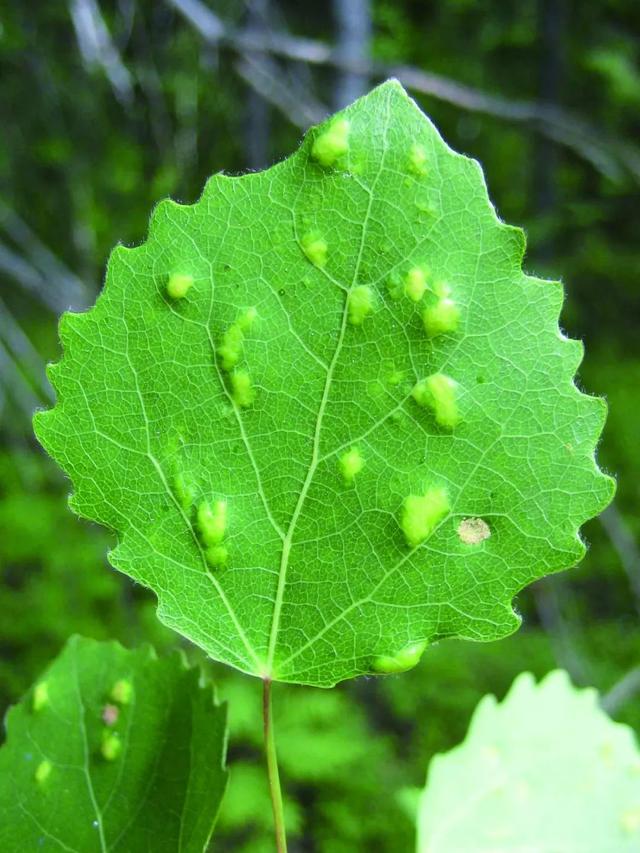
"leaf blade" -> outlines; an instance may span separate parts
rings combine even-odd
[[[579,393],[572,382],[582,349],[561,336],[557,323],[562,301],[561,285],[529,278],[523,274],[524,234],[498,221],[477,164],[453,153],[397,84],[386,83],[347,109],[349,151],[328,167],[309,156],[320,129],[309,134],[297,154],[265,172],[234,178],[215,176],[192,208],[165,201],[155,209],[146,245],[112,253],[105,290],[92,311],[60,325],[66,356],[51,376],[60,398],[55,409],[36,418],[37,436],[75,481],[74,509],[117,530],[121,539],[110,557],[115,566],[156,591],[162,620],[200,645],[212,656],[253,675],[325,686],[373,669],[376,660],[446,636],[497,639],[519,625],[510,603],[517,591],[540,575],[565,568],[581,559],[578,526],[609,502],[613,484],[596,469],[592,453],[604,419],[604,405]],[[399,523],[405,499],[444,489],[451,511],[410,551]],[[199,501],[225,501],[229,512],[223,553],[208,561],[192,518]],[[416,384],[435,376],[457,396],[422,406],[411,393]],[[455,532],[465,518],[481,519],[492,534],[472,549]],[[183,299],[166,297],[167,280],[178,273],[194,281]],[[346,480],[339,459],[353,447],[359,450],[358,474]],[[240,337],[227,333],[250,308],[256,317]],[[240,369],[250,383],[240,402],[232,379]],[[417,143],[426,158],[417,172],[411,159]],[[186,482],[194,495],[194,506],[183,507]],[[430,285],[421,298],[416,268]],[[457,309],[428,314],[448,301]],[[126,481],[142,484],[139,492],[122,486]]]
[[[225,786],[226,708],[215,704],[211,685],[199,686],[199,671],[188,669],[179,655],[158,660],[150,646],[129,652],[116,643],[101,643],[74,636],[35,687],[7,716],[7,740],[0,751],[0,804],[4,818],[0,831],[0,842],[5,850],[35,849],[49,840],[62,849],[116,851],[139,849],[202,851],[209,840]]]

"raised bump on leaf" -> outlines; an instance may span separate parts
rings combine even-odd
[[[620,825],[624,832],[629,835],[636,834],[640,829],[640,808],[636,808],[630,809],[622,813],[620,819]]]
[[[133,684],[127,679],[119,679],[113,686],[110,695],[111,699],[121,705],[126,705],[130,703],[133,697]]]
[[[166,287],[166,290],[169,297],[174,300],[178,300],[184,298],[192,286],[194,282],[193,276],[186,274],[178,273],[174,273],[169,276]]]
[[[348,296],[348,320],[351,325],[362,325],[366,317],[373,311],[374,303],[374,296],[372,288],[367,285],[358,285],[351,290]]]
[[[325,167],[330,167],[335,165],[337,161],[349,151],[349,142],[348,138],[350,129],[350,122],[343,118],[337,118],[330,123],[327,128],[318,134],[312,146],[311,153],[312,158]]]
[[[212,504],[207,501],[203,501],[199,504],[197,512],[197,524],[199,533],[204,544],[208,546],[213,546],[218,545],[222,542],[226,532],[227,522],[227,501],[219,500]]]
[[[34,775],[35,779],[38,784],[43,784],[47,779],[50,775],[52,770],[52,763],[48,760],[45,759],[39,763],[37,767]]]
[[[255,394],[251,379],[247,371],[243,370],[235,370],[230,376],[231,390],[232,398],[238,407],[247,408],[254,402]]]
[[[449,297],[442,297],[434,304],[425,308],[423,314],[423,321],[425,330],[429,337],[435,337],[442,334],[453,332],[457,330],[460,316],[460,311],[459,307],[454,300]]]
[[[428,538],[439,523],[450,512],[450,504],[446,489],[438,486],[428,488],[423,495],[408,495],[403,504],[400,523],[407,542],[412,547],[416,547]]]
[[[37,683],[34,688],[32,702],[33,710],[37,712],[43,709],[49,702],[48,683],[45,681]]]
[[[304,253],[310,262],[315,266],[319,268],[325,268],[327,261],[328,246],[325,239],[315,230],[304,235],[301,239],[301,246]]]
[[[113,761],[117,759],[121,752],[122,748],[122,743],[119,735],[115,732],[105,729],[103,731],[100,751],[103,757],[108,761]]]
[[[175,494],[182,509],[187,512],[191,509],[195,496],[195,490],[193,486],[187,479],[186,475],[182,472],[178,472],[175,476],[173,485]]]
[[[421,143],[412,143],[409,154],[409,168],[415,175],[420,176],[426,175],[428,170],[427,165],[427,156],[425,148]]]
[[[427,407],[433,411],[436,423],[444,428],[453,429],[458,423],[460,418],[457,399],[460,387],[456,381],[442,373],[436,373],[420,381],[412,391],[412,396],[420,406]]]
[[[207,548],[205,554],[208,564],[213,568],[219,568],[226,565],[229,556],[227,547],[220,545],[216,545]]]
[[[237,365],[241,357],[245,333],[251,328],[257,316],[257,311],[254,306],[246,310],[223,334],[221,342],[217,348],[217,352],[221,360],[221,366],[224,371],[230,371]]]
[[[411,644],[402,649],[394,655],[383,655],[379,656],[374,660],[372,668],[376,672],[380,674],[392,674],[404,672],[410,670],[418,664],[427,646],[427,640],[422,642]]]
[[[357,474],[361,472],[364,466],[365,462],[360,451],[357,447],[352,447],[341,456],[339,462],[342,475],[347,484],[352,484]]]
[[[421,300],[427,289],[427,279],[424,268],[417,266],[410,269],[405,277],[404,292],[411,300],[417,303]]]

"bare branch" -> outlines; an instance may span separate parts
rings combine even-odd
[[[636,608],[640,613],[640,550],[622,515],[614,503],[612,504],[600,514],[599,519],[619,557],[622,566],[627,576],[635,597]]]
[[[78,308],[86,307],[88,299],[88,289],[81,279],[66,266],[37,236],[18,214],[0,201],[0,227],[10,239],[21,251],[22,255],[14,254],[15,250],[7,246],[4,264],[0,260],[0,266],[9,272],[12,265],[18,272],[14,275],[28,289],[32,289],[31,285],[53,291],[55,301],[53,305],[46,294],[40,294],[41,299],[56,310],[63,310],[72,306]]]
[[[588,661],[583,656],[575,640],[575,630],[567,622],[564,614],[562,581],[556,576],[550,576],[536,583],[533,588],[535,606],[542,626],[549,636],[556,661],[560,666],[568,671],[574,681],[588,684],[591,680]]]
[[[615,715],[625,704],[636,696],[640,691],[640,666],[637,666],[625,674],[601,699],[601,706],[609,715]]]
[[[372,24],[370,0],[332,0],[337,33],[336,56],[347,63],[369,64]],[[366,93],[368,86],[367,75],[342,69],[335,88],[334,105],[336,109],[341,109]]]
[[[116,96],[123,103],[131,103],[133,94],[131,75],[122,60],[114,44],[99,7],[97,0],[70,0],[70,12],[82,58],[87,67],[100,66],[110,82]]]
[[[265,56],[248,54],[236,63],[236,72],[266,100],[280,110],[289,120],[292,124],[305,131],[311,124],[315,124],[323,120],[328,115],[328,108],[315,99],[306,101],[300,100],[296,95],[286,84],[281,75],[275,73],[271,64],[265,60]]]
[[[313,65],[328,65],[346,71],[377,79],[395,77],[407,88],[452,104],[458,107],[523,124],[569,148],[609,177],[617,180],[626,172],[640,182],[640,150],[630,143],[602,136],[591,124],[564,110],[541,103],[503,98],[414,67],[340,57],[332,47],[318,41],[276,33],[239,32],[226,24],[199,0],[164,0],[187,19],[205,39],[225,44],[240,52],[265,53]]]
[[[44,360],[36,350],[30,340],[1,298],[0,300],[0,339],[19,361],[24,371],[29,370],[29,379],[36,384],[43,400],[55,401],[55,394],[46,376]]]

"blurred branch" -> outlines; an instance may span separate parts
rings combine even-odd
[[[0,242],[0,270],[8,275],[25,289],[33,293],[48,307],[57,313],[72,307],[81,308],[87,304],[87,289],[83,282],[45,246],[22,219],[6,205],[0,203],[0,227],[16,247]],[[20,248],[20,255],[15,249]]]
[[[30,379],[35,382],[43,398],[53,402],[55,397],[53,390],[46,377],[44,360],[33,346],[30,340],[6,306],[0,297],[0,339],[19,361],[23,368],[28,368]]]
[[[578,649],[574,638],[575,632],[572,627],[568,625],[563,612],[563,594],[562,581],[556,576],[550,576],[536,583],[533,588],[534,601],[539,618],[543,628],[549,636],[557,663],[563,668],[567,670],[574,681],[582,683],[590,683],[588,663]]]
[[[280,110],[289,120],[292,124],[303,130],[323,120],[328,113],[328,109],[317,100],[301,100],[291,88],[287,86],[281,75],[274,73],[273,67],[265,61],[263,56],[250,54],[245,54],[236,64],[236,69],[239,75],[267,101]]]
[[[85,63],[89,67],[100,66],[110,82],[116,96],[122,103],[128,104],[132,102],[133,95],[131,75],[122,60],[114,44],[99,7],[97,0],[70,0],[70,12],[81,54]]]
[[[255,170],[265,168],[269,159],[269,148],[271,119],[270,98],[264,96],[259,87],[251,81],[251,67],[245,69],[240,61],[236,69],[250,86],[250,90],[245,112],[245,143],[248,167]],[[246,31],[260,33],[268,29],[271,10],[270,0],[246,0],[247,14]],[[274,59],[260,54],[253,56],[248,54],[246,58],[254,60],[258,70],[261,64],[268,75],[273,76],[272,66],[276,63]]]
[[[335,55],[347,65],[354,64],[369,64],[372,27],[370,0],[333,0],[333,6],[337,32],[336,48]],[[367,75],[341,68],[334,94],[334,107],[340,110],[367,92],[368,86]]]
[[[33,412],[40,406],[41,402],[22,373],[16,361],[0,340],[0,384],[6,389],[13,400],[29,419],[33,416]]]
[[[615,504],[612,504],[600,514],[599,519],[617,553],[623,568],[626,574],[635,597],[636,609],[640,612],[640,550],[625,520]]]
[[[601,706],[609,715],[615,715],[623,706],[640,692],[640,666],[632,669],[621,678],[601,699]]]
[[[640,150],[631,143],[602,136],[590,123],[558,107],[537,102],[503,98],[414,67],[340,57],[334,48],[319,41],[295,37],[280,33],[260,33],[239,31],[224,22],[200,0],[164,0],[189,21],[205,40],[216,44],[223,43],[240,52],[264,53],[304,63],[329,66],[368,77],[380,79],[395,77],[408,89],[430,96],[470,111],[482,113],[529,126],[537,132],[569,148],[610,178],[618,179],[626,171],[640,182]]]

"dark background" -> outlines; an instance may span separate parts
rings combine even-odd
[[[262,168],[294,150],[304,129],[393,73],[403,81],[452,146],[480,160],[500,216],[528,231],[527,270],[565,281],[564,328],[587,345],[579,382],[586,390],[607,396],[611,412],[598,458],[619,479],[616,503],[583,531],[592,548],[580,567],[523,591],[516,602],[526,621],[519,634],[491,646],[448,642],[429,651],[418,668],[405,676],[355,681],[330,692],[277,686],[275,704],[292,850],[400,850],[412,848],[412,788],[422,785],[429,757],[461,740],[474,705],[486,691],[502,696],[517,672],[567,667],[576,683],[597,686],[612,716],[640,728],[640,520],[640,288],[640,7],[636,0],[492,0],[370,0],[295,2],[288,0],[50,0],[0,0],[0,708],[17,699],[72,632],[134,644],[148,639],[162,650],[184,643],[156,621],[152,597],[107,567],[108,534],[72,516],[65,503],[69,485],[35,443],[30,424],[31,412],[53,400],[43,364],[58,357],[57,314],[93,303],[111,246],[142,242],[150,210],[163,195],[193,202],[210,173]],[[259,683],[216,667],[221,693],[232,701],[231,784],[213,848],[249,851],[271,850],[271,816],[261,756]]]

